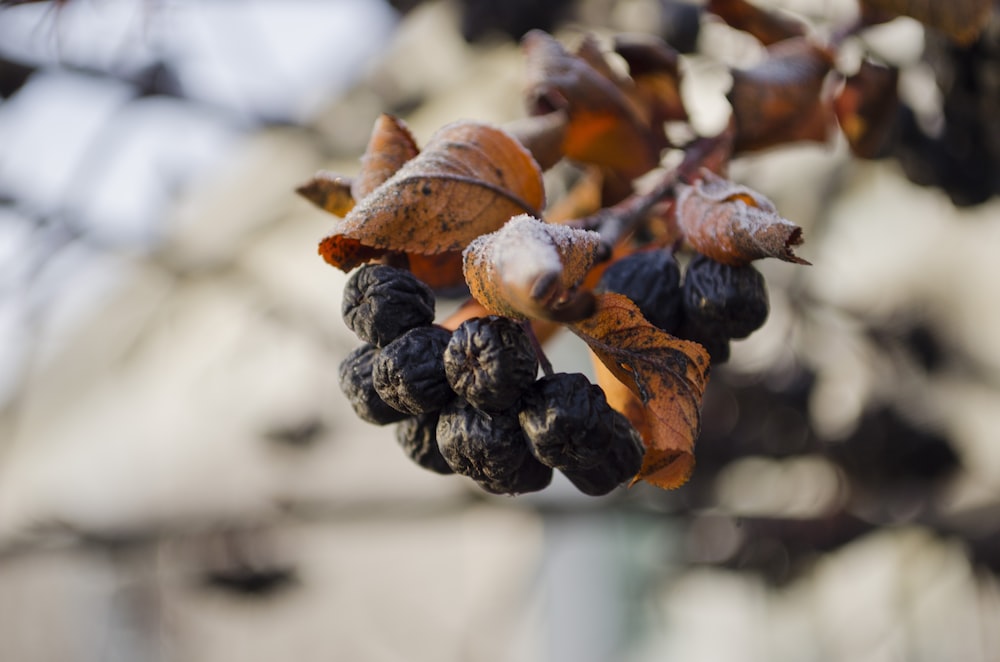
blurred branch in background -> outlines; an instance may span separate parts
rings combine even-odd
[[[903,109],[893,148],[871,162],[851,158],[846,145],[793,147],[735,162],[732,176],[764,192],[807,232],[811,270],[794,279],[784,265],[764,263],[773,309],[763,331],[733,346],[732,364],[712,372],[693,482],[673,493],[637,487],[597,501],[580,497],[564,482],[537,496],[501,499],[474,494],[461,482],[421,472],[400,453],[391,433],[356,421],[335,385],[337,364],[356,342],[338,317],[344,276],[314,255],[326,220],[292,193],[318,167],[351,173],[379,111],[399,112],[421,141],[448,120],[471,118],[500,123],[520,116],[521,56],[513,40],[535,26],[572,40],[583,30],[658,33],[684,53],[685,93],[699,129],[726,121],[728,68],[759,58],[761,49],[694,3],[654,0],[552,2],[231,2],[81,0],[0,8],[0,626],[0,660],[266,660],[293,655],[319,659],[716,660],[997,659],[1000,555],[1000,389],[1000,308],[994,301],[1000,226],[996,200],[997,20],[970,46],[951,45],[903,18],[860,37],[887,62],[899,66]],[[853,0],[764,2],[828,35],[857,13]],[[585,370],[580,345],[560,337],[549,351],[554,363]]]

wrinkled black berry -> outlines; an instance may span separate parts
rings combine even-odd
[[[374,389],[372,375],[373,363],[381,351],[369,343],[354,349],[339,365],[339,380],[341,388],[358,417],[367,422],[379,425],[384,425],[400,421],[406,418],[406,414],[401,412],[387,404]]]
[[[700,324],[696,319],[685,318],[675,333],[677,337],[699,343],[706,349],[713,364],[720,364],[728,361],[731,353],[730,338],[717,326]]]
[[[447,378],[453,390],[477,408],[489,411],[500,411],[513,406],[524,390],[534,382],[538,369],[538,362],[527,334],[517,322],[505,317],[491,316],[467,320],[455,330],[444,354],[444,362]]]
[[[513,410],[491,414],[479,410],[460,398],[456,398],[441,412],[437,429],[437,438],[440,451],[451,468],[457,473],[470,477],[486,491],[497,494],[515,494],[542,490],[551,482],[552,469],[538,462],[530,452],[516,416]]]
[[[609,437],[611,441],[607,454],[594,466],[586,469],[572,470],[563,470],[563,473],[577,489],[590,496],[601,496],[607,494],[637,474],[641,468],[645,450],[644,445],[639,434],[627,419],[617,411],[611,410],[602,419],[601,432]]]
[[[602,390],[589,382],[586,376],[578,373],[557,373],[540,379],[525,392],[518,417],[532,453],[543,464],[558,469],[583,469],[594,466],[607,454],[611,439],[601,427],[602,418],[612,411]]]
[[[663,250],[651,250],[638,252],[618,260],[607,267],[598,284],[598,289],[622,294],[629,297],[639,308],[643,315],[649,322],[666,331],[672,332],[678,324],[681,301],[681,277],[680,270],[672,254]]]
[[[380,347],[384,347],[410,329],[431,324],[434,318],[435,299],[431,289],[406,270],[379,264],[369,264],[361,267],[349,278],[345,286],[342,303],[342,312],[345,323],[362,340]]]
[[[409,418],[400,423],[396,429],[396,438],[408,456],[422,467],[440,474],[450,474],[455,473],[445,460],[438,448],[436,430],[439,418],[438,411]]]
[[[763,325],[767,318],[769,310],[768,296],[763,276],[752,266],[735,267],[723,264],[699,255],[690,261],[685,274],[683,288],[684,316],[698,327],[717,329],[730,338],[745,338]]]
[[[446,379],[443,361],[443,354],[452,334],[440,326],[423,326],[408,331],[382,349],[373,364],[372,377],[375,390],[385,402],[400,411],[415,415],[439,410],[455,396]]]

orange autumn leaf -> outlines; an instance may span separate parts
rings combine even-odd
[[[883,17],[906,16],[913,18],[925,25],[941,32],[960,44],[967,44],[973,42],[988,22],[993,8],[993,0],[950,0],[946,2],[939,0],[861,0],[863,14],[867,17]]]
[[[834,125],[832,110],[822,94],[826,77],[832,66],[832,57],[829,52],[802,38],[797,38],[779,42],[767,49],[766,59],[755,67],[734,70],[732,86],[727,96],[732,107],[735,129],[734,152],[755,151],[782,144],[798,141],[826,142]]]
[[[355,200],[361,200],[396,173],[405,163],[419,154],[417,145],[409,130],[401,120],[393,116],[382,113],[377,120],[365,152],[361,158],[361,167],[358,175],[352,183],[351,190]]]
[[[412,253],[408,255],[408,268],[413,275],[437,292],[446,293],[451,289],[464,284],[462,267],[463,261],[461,250],[443,252],[431,255]]]
[[[755,260],[770,257],[801,264],[810,264],[794,254],[793,248],[803,242],[801,228],[782,217],[769,199],[745,186],[739,185],[703,169],[699,180],[692,185],[679,185],[675,208],[677,229],[694,250],[716,261],[734,266],[743,266]]]
[[[806,25],[788,16],[761,8],[745,0],[709,0],[706,9],[720,18],[733,28],[748,33],[765,45],[770,45],[786,39],[806,35]]]
[[[619,380],[594,352],[590,351],[590,357],[594,369],[595,381],[602,389],[610,406],[626,417],[644,440],[652,438],[652,431],[645,407],[637,395],[626,384]]]
[[[527,96],[530,112],[534,115],[545,115],[557,110],[564,110],[568,117],[562,148],[565,156],[571,159],[603,166],[619,171],[629,179],[647,172],[659,162],[659,153],[654,134],[634,104],[622,89],[631,85],[631,81],[614,76],[591,40],[585,40],[581,46],[582,54],[570,54],[551,35],[539,30],[527,32],[522,41],[527,63]]]
[[[339,235],[333,235],[325,238],[320,242],[318,251],[328,263],[335,265],[346,272],[356,267],[376,259],[384,255],[386,251],[368,246],[355,239]]]
[[[455,122],[440,129],[417,156],[409,160],[392,176],[361,200],[320,245],[320,252],[326,261],[347,271],[357,264],[341,262],[339,249],[346,244],[358,243],[374,251],[429,255],[463,249],[473,238],[498,228],[515,214],[537,213],[544,203],[544,189],[540,169],[530,154],[512,137],[500,129],[475,122]]]
[[[350,179],[328,171],[319,171],[309,181],[296,188],[296,192],[321,209],[337,216],[343,217],[354,207],[355,201],[351,191],[353,183]]]
[[[644,441],[646,450],[642,468],[636,478],[666,489],[675,488],[686,482],[694,466],[694,443],[700,431],[702,399],[709,375],[709,356],[701,345],[674,337],[648,322],[631,300],[620,294],[606,293],[599,296],[595,314],[568,327],[584,340],[616,380],[627,386],[643,405],[644,420],[639,429],[645,431]]]
[[[559,321],[570,321],[583,318],[592,313],[594,302],[592,293],[578,288],[593,264],[602,246],[598,233],[543,222],[525,214],[512,219],[498,231],[476,238],[464,251],[464,274],[473,297],[491,313],[518,319],[541,319]]]
[[[361,159],[360,173],[353,179],[326,171],[320,171],[310,180],[297,188],[296,192],[320,208],[337,216],[344,217],[352,210],[356,201],[361,199],[390,177],[407,161],[417,155],[419,151],[413,138],[401,120],[383,113],[377,120],[365,152]]]

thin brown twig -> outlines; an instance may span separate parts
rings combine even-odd
[[[704,168],[715,171],[723,170],[728,163],[731,153],[734,128],[732,123],[716,136],[698,138],[688,145],[681,163],[675,168],[665,172],[663,177],[649,191],[634,194],[617,204],[600,210],[593,214],[567,222],[570,226],[598,232],[602,237],[605,249],[605,258],[609,257],[614,246],[629,235],[648,218],[653,209],[662,203],[672,200],[677,183],[689,183],[699,178],[698,173]]]
[[[547,376],[552,376],[554,372],[552,365],[545,353],[541,343],[539,339],[535,333],[530,320],[522,320],[521,325],[527,335],[543,373]]]

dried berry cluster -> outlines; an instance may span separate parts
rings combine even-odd
[[[658,249],[634,253],[611,264],[602,275],[599,289],[626,295],[635,303],[649,322],[671,334],[696,342],[705,347],[715,364],[727,361],[730,354],[729,340],[745,338],[764,324],[770,311],[765,279],[753,265],[733,266],[720,263],[701,255],[695,255],[687,266],[682,284],[680,267],[671,252]]]
[[[536,380],[539,364],[532,344],[522,325],[504,316],[470,318],[452,332],[434,324],[434,296],[431,290],[408,271],[374,263],[358,269],[347,282],[343,300],[343,319],[364,343],[340,363],[340,384],[360,419],[379,425],[398,423],[397,438],[406,453],[421,466],[441,474],[457,473],[470,477],[488,493],[513,494],[542,490],[550,483],[554,469],[562,472],[581,492],[593,496],[606,494],[639,472],[644,454],[643,441],[627,419],[609,406],[603,391],[581,374],[553,373]]]

